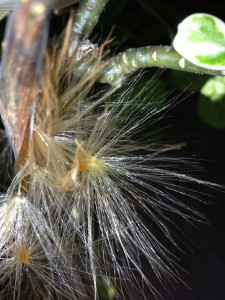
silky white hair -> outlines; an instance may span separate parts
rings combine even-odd
[[[169,100],[164,96],[157,93],[157,78],[150,79],[147,86],[135,91],[140,76],[121,87],[105,88],[98,90],[95,85],[102,61],[102,47],[96,49],[81,61],[74,61],[72,56],[68,56],[66,51],[59,53],[53,45],[51,54],[46,52],[41,83],[41,91],[36,111],[32,139],[26,161],[13,180],[6,194],[1,197],[0,212],[0,230],[1,236],[0,269],[1,299],[26,299],[98,299],[98,284],[105,278],[110,277],[114,283],[117,299],[128,299],[129,295],[127,284],[131,282],[141,289],[141,282],[135,278],[137,274],[149,287],[154,298],[160,297],[160,293],[147,275],[141,263],[143,259],[148,262],[148,267],[165,287],[172,279],[179,280],[177,257],[162,244],[164,237],[176,246],[176,242],[169,226],[175,215],[190,221],[203,218],[200,213],[183,201],[184,198],[197,199],[191,190],[185,188],[184,181],[202,184],[208,184],[179,171],[182,166],[187,170],[191,162],[176,158],[171,158],[163,153],[181,146],[157,143],[155,136],[155,125],[175,102],[176,98]],[[140,137],[147,127],[149,132],[144,140]]]

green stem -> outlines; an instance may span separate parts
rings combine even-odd
[[[155,67],[166,68],[184,71],[195,73],[213,75],[225,75],[224,71],[220,71],[212,70],[200,67],[193,64],[186,60],[171,47],[169,46],[150,46],[141,48],[130,49],[110,59],[106,65],[100,72],[99,77],[99,81],[103,83],[108,83],[114,85],[122,82],[124,78],[124,75],[131,73],[141,68],[151,67]]]
[[[78,8],[78,12],[76,13],[74,21],[73,28],[75,34],[82,35],[87,39],[90,35],[93,29],[98,22],[99,18],[100,15],[108,1],[109,0],[82,0]]]

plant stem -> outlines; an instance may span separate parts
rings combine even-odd
[[[188,61],[175,51],[172,47],[168,46],[150,46],[141,48],[130,49],[110,59],[106,65],[100,72],[99,77],[99,81],[103,83],[108,83],[113,85],[121,83],[124,79],[124,75],[131,73],[141,68],[152,67],[156,67],[173,69],[178,70],[195,73],[213,75],[225,75],[225,72],[220,70],[221,71],[212,70],[200,67],[193,64]]]
[[[93,29],[98,22],[99,18],[100,15],[108,1],[109,0],[84,0],[80,2],[78,9],[78,11],[75,16],[73,28],[73,32],[76,34],[81,35],[87,39],[90,35]]]

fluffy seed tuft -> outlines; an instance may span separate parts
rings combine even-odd
[[[183,203],[183,198],[195,198],[190,190],[183,188],[184,181],[195,182],[194,178],[177,171],[177,166],[181,165],[186,168],[189,164],[181,160],[163,156],[163,152],[180,147],[159,144],[155,143],[155,123],[162,118],[173,102],[167,103],[165,98],[156,93],[156,79],[150,80],[147,89],[143,86],[138,93],[134,93],[137,82],[120,87],[111,88],[98,92],[95,83],[99,72],[103,48],[94,49],[92,53],[79,60],[73,61],[73,55],[68,55],[68,36],[66,36],[60,53],[55,45],[51,47],[51,54],[46,52],[41,82],[41,89],[36,110],[33,134],[26,162],[11,183],[6,196],[2,197],[0,209],[0,274],[0,283],[6,287],[2,289],[1,299],[6,299],[10,293],[12,299],[25,299],[23,291],[27,288],[32,299],[98,299],[98,285],[108,277],[116,289],[116,299],[129,299],[128,286],[130,281],[140,287],[140,282],[136,277],[136,273],[150,288],[153,296],[158,297],[160,293],[155,288],[142,266],[143,261],[147,261],[149,267],[164,287],[173,279],[178,280],[177,259],[163,244],[163,239],[167,238],[171,244],[177,245],[169,226],[173,221],[173,214],[189,220],[202,218],[200,214],[193,208]],[[144,141],[140,138],[144,128],[148,128],[149,133]],[[89,70],[88,74],[83,70]]]

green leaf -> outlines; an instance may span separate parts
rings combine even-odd
[[[211,101],[221,101],[225,96],[225,77],[220,76],[217,76],[210,78],[205,84],[200,91],[202,95],[203,95],[211,99]]]
[[[220,52],[216,54],[202,55],[197,55],[196,57],[201,63],[213,66],[215,66],[219,64],[221,65],[225,65],[225,51],[221,52]]]
[[[192,41],[197,42],[205,42],[205,40],[209,40],[211,42],[216,44],[220,42],[221,42],[222,45],[224,41],[224,36],[223,32],[220,31],[215,21],[212,16],[208,15],[196,16],[196,13],[191,19],[192,22],[200,26],[198,28],[198,33],[190,29],[190,34],[188,38]]]
[[[217,17],[207,14],[202,13],[198,13],[189,16],[181,22],[178,26],[178,32],[173,42],[173,45],[176,51],[189,61],[201,67],[218,70],[225,70],[225,23]]]

